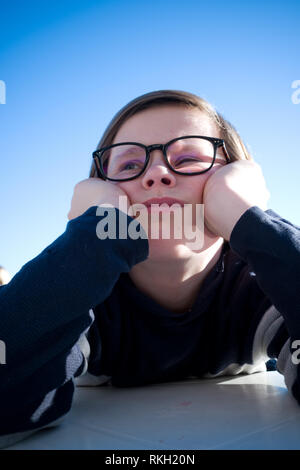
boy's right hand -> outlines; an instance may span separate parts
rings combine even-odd
[[[81,181],[75,185],[70,209],[67,216],[69,220],[71,220],[83,214],[89,207],[110,204],[119,209],[120,196],[126,197],[127,209],[130,205],[130,201],[127,193],[118,186],[110,182],[102,180],[98,178],[88,178]],[[123,199],[122,209],[124,212],[124,198]]]

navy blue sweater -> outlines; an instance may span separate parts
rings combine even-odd
[[[300,229],[271,210],[263,211],[257,207],[249,208],[235,225],[229,242],[225,242],[219,260],[204,280],[192,309],[180,314],[169,311],[137,289],[127,273],[135,265],[148,257],[148,239],[114,239],[99,240],[96,234],[96,227],[101,217],[96,215],[96,207],[91,207],[82,215],[68,222],[65,232],[20,270],[7,285],[0,287],[0,339],[6,347],[6,364],[0,363],[0,446],[6,446],[66,415],[71,408],[75,385],[110,383],[115,386],[124,387],[196,377],[209,377],[265,370],[265,361],[269,358],[277,358],[277,370],[284,375],[287,387],[300,405],[300,341],[300,273]],[[117,213],[128,225],[134,220],[117,209]]]

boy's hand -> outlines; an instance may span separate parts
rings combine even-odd
[[[119,209],[120,196],[126,197],[127,209],[130,203],[127,193],[116,185],[110,182],[95,178],[88,178],[81,181],[75,185],[70,210],[68,213],[68,219],[71,220],[83,214],[89,207],[110,204]],[[123,203],[122,208],[123,210]]]
[[[246,210],[254,206],[258,206],[263,210],[267,210],[267,202],[270,198],[270,194],[267,188],[261,168],[258,164],[252,161],[244,160],[239,160],[222,167],[214,172],[212,176],[207,180],[204,188],[203,195],[204,212],[205,224],[209,230],[217,235],[222,237],[226,240],[230,240],[231,233],[236,223]]]

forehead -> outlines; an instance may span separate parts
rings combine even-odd
[[[164,143],[174,138],[186,135],[202,135],[215,137],[219,136],[216,126],[208,116],[203,112],[196,108],[189,108],[178,105],[164,105],[139,112],[125,121],[118,131],[113,141],[115,143],[129,141],[136,141],[148,145],[156,143]]]

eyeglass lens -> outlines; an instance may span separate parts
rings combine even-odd
[[[205,139],[199,138],[188,138],[177,140],[168,146],[167,151],[167,158],[170,165],[173,169],[179,172],[192,174],[209,169],[212,165],[214,154],[214,147],[213,143]],[[137,145],[131,144],[126,144],[113,147],[105,151],[102,155],[102,164],[104,172],[107,177],[120,180],[130,178],[139,175],[142,171],[145,165],[146,157],[146,153],[145,149]]]

